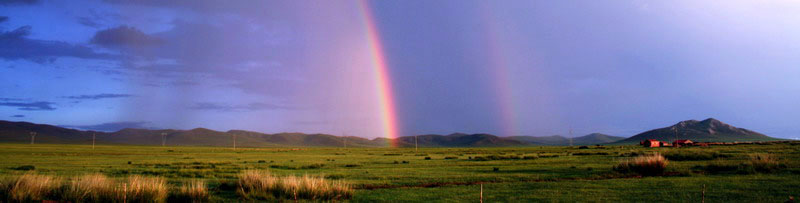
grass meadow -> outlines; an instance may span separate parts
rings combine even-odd
[[[95,201],[109,202],[172,201],[217,202],[222,201],[330,201],[372,202],[378,201],[429,202],[479,202],[483,186],[483,200],[487,202],[552,201],[563,202],[629,201],[690,202],[748,202],[784,202],[791,196],[800,196],[800,142],[673,148],[646,148],[635,146],[541,147],[507,148],[367,148],[241,148],[134,146],[100,145],[93,149],[91,145],[0,144],[0,202],[51,200]]]

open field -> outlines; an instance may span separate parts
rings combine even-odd
[[[198,180],[203,181],[211,196],[211,201],[234,201],[243,199],[235,188],[242,171],[266,171],[277,177],[308,175],[346,183],[355,189],[348,201],[479,201],[482,183],[484,200],[488,202],[543,201],[653,201],[696,202],[702,199],[705,186],[705,200],[709,202],[749,201],[768,202],[782,202],[793,196],[800,196],[800,142],[744,145],[676,148],[644,148],[637,146],[591,146],[586,149],[576,147],[474,148],[401,148],[242,148],[237,149],[204,147],[98,146],[93,150],[91,145],[52,145],[0,144],[0,176],[10,178],[32,173],[68,179],[89,174],[101,174],[114,179],[125,179],[132,175],[164,178],[168,188],[178,188]],[[657,152],[670,159],[665,171],[659,175],[643,177],[637,173],[628,173],[613,170],[620,162],[644,154],[650,154]],[[770,156],[766,168],[759,165],[757,156]]]

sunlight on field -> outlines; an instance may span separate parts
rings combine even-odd
[[[479,198],[479,185],[484,184],[484,200],[509,201],[558,200],[570,201],[585,199],[642,201],[651,198],[673,201],[694,201],[699,199],[703,185],[707,187],[706,198],[721,200],[785,200],[790,196],[797,196],[795,188],[800,188],[800,143],[675,148],[643,148],[636,146],[592,146],[582,150],[577,147],[472,148],[422,148],[417,151],[412,148],[241,148],[234,150],[227,148],[195,147],[111,146],[99,146],[94,150],[88,145],[46,145],[2,144],[0,150],[0,175],[4,176],[3,189],[10,190],[19,178],[36,178],[67,185],[76,190],[114,191],[124,184],[131,190],[138,187],[134,182],[151,182],[165,185],[159,189],[147,190],[150,198],[187,198],[196,197],[217,200],[282,198],[289,199],[349,199],[353,201],[394,200],[402,201],[427,200],[447,200],[464,201]],[[635,171],[615,170],[620,163],[653,153],[663,154],[669,162],[661,173],[642,173],[650,177],[643,177]],[[259,189],[251,184],[245,193],[237,192],[242,186],[242,174],[249,174],[253,183],[252,174],[266,174],[277,184]],[[34,189],[28,189],[29,193],[4,193],[7,197],[18,194],[30,199],[39,196],[46,199],[47,186],[23,183]],[[322,188],[333,193],[294,193],[302,190],[288,186],[304,184]],[[91,194],[80,197],[86,199],[110,198],[114,195]],[[92,185],[81,183],[88,179],[107,185]],[[334,189],[344,183],[352,192],[338,193],[347,189]]]

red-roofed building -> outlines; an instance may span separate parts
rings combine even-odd
[[[660,141],[653,139],[648,139],[640,142],[640,145],[647,147],[659,147],[660,145]]]

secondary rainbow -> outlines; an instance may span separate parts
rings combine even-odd
[[[397,147],[396,139],[398,138],[398,131],[394,100],[391,83],[391,79],[389,76],[388,68],[385,55],[378,30],[367,0],[361,0],[359,5],[366,28],[367,43],[368,43],[370,55],[370,65],[373,70],[376,83],[376,88],[380,109],[380,115],[382,128],[384,137],[389,138],[390,146]]]

